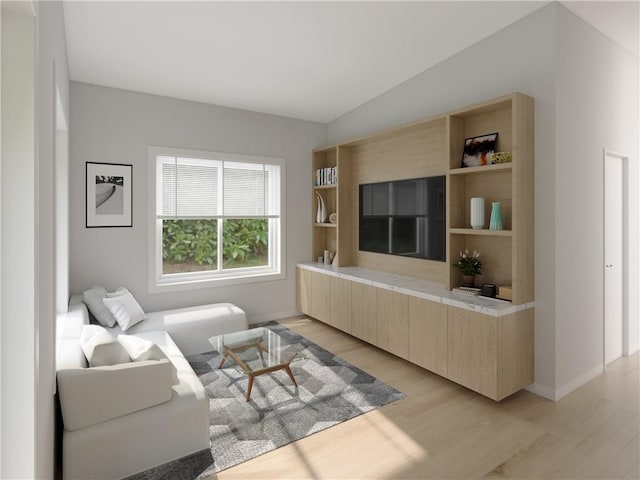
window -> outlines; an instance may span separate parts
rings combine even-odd
[[[212,282],[219,284],[231,284],[282,278],[283,221],[281,214],[284,195],[284,161],[280,159],[195,151],[149,146],[150,178],[149,182],[150,222],[150,291],[210,286]]]

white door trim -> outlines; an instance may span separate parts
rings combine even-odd
[[[606,256],[606,231],[605,227],[606,211],[606,196],[605,173],[606,163],[607,157],[614,157],[622,160],[623,193],[622,231],[623,243],[623,260],[621,265],[623,290],[622,295],[622,301],[623,317],[622,321],[623,339],[623,355],[628,356],[630,352],[628,339],[629,333],[629,281],[628,277],[629,273],[627,264],[629,251],[629,156],[620,153],[610,149],[604,148],[602,168],[603,176],[603,195],[602,199],[603,211],[602,223],[603,227],[603,243],[602,260],[603,270],[602,297],[603,301],[602,322],[602,336],[603,354],[602,361],[603,365],[602,370],[606,372],[607,363],[606,356],[606,323],[605,319],[606,313],[605,292],[606,284],[605,266]]]

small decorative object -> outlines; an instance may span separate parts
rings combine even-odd
[[[500,207],[500,202],[492,202],[492,209],[490,218],[490,222],[489,229],[492,230],[501,230],[503,229],[501,212]]]
[[[324,257],[323,255],[324,264],[327,265],[331,264],[332,256],[331,257],[331,252],[328,250],[324,250]]]
[[[510,152],[496,152],[489,155],[489,159],[491,164],[497,164],[510,163],[512,160],[512,153]]]
[[[473,197],[470,201],[470,224],[473,229],[480,229],[484,228],[485,222],[484,215],[485,209],[485,205],[484,198],[480,197]]]
[[[317,261],[319,263],[323,263],[323,258],[325,257],[321,256],[318,256]]]
[[[324,223],[326,220],[326,216],[327,216],[325,203],[323,197],[317,192],[315,192],[317,197],[318,203],[317,213],[316,218],[316,222],[319,223]]]
[[[493,133],[480,136],[467,138],[465,140],[462,162],[462,167],[470,167],[490,164],[489,155],[495,152],[498,133]]]
[[[474,287],[475,276],[481,274],[481,269],[482,265],[479,259],[480,253],[474,250],[471,254],[467,248],[463,251],[460,251],[460,256],[456,264],[454,264],[460,271],[463,278],[463,286],[468,287]]]
[[[496,296],[496,285],[494,284],[488,284],[486,283],[482,285],[482,286],[480,294],[482,296],[493,298],[497,297]]]
[[[132,227],[132,165],[86,162],[86,228],[101,227]]]
[[[330,223],[335,224],[337,223],[337,213],[334,212],[329,215],[329,219]]]

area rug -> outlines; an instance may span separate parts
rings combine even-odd
[[[202,382],[209,396],[210,414],[211,451],[204,451],[130,477],[128,480],[186,480],[201,479],[297,440],[321,431],[392,402],[402,399],[405,395],[298,334],[274,321],[259,325],[273,330],[290,344],[299,345],[304,359],[291,363],[291,369],[298,384],[297,390],[284,371],[256,377],[250,401],[246,402],[248,378],[232,367],[217,369],[221,357],[216,351],[189,356],[187,359]]]

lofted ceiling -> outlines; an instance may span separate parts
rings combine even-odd
[[[548,1],[334,2],[203,2],[169,1],[118,2],[65,1],[64,8],[70,75],[72,80],[325,123],[338,117],[546,5]],[[567,7],[638,56],[638,1],[626,2],[563,2]]]

